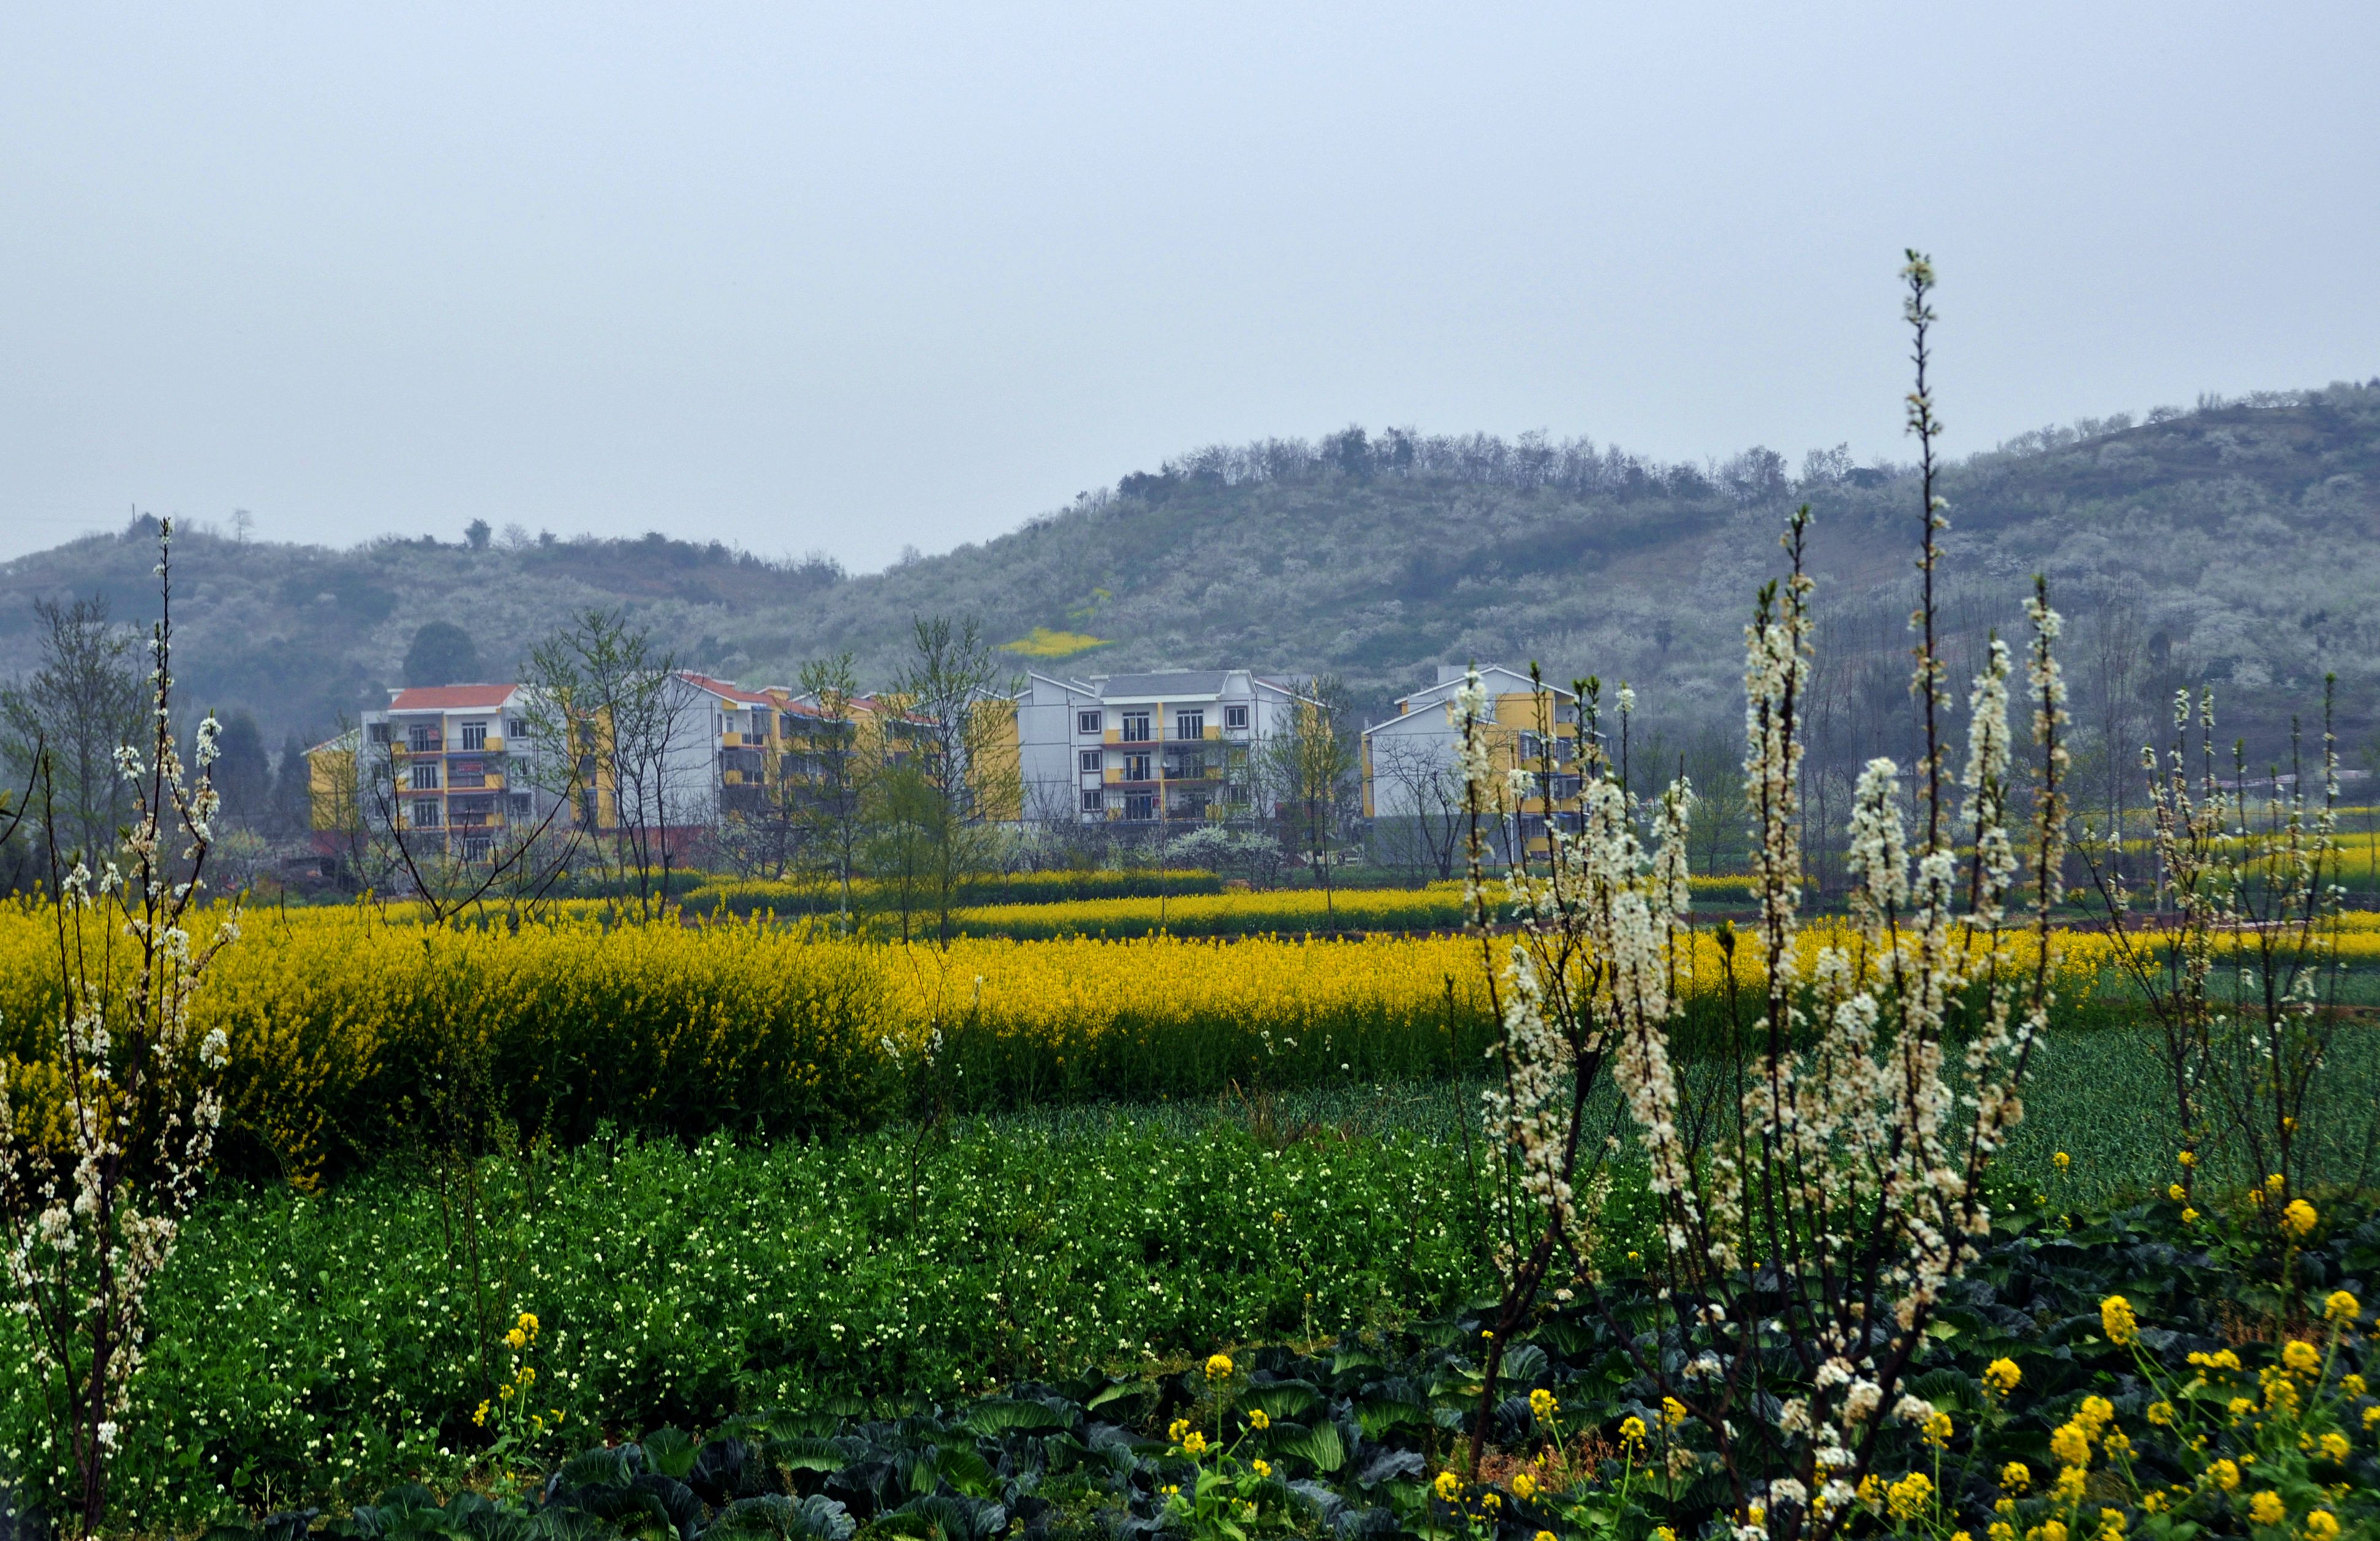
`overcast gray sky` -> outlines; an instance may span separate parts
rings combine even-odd
[[[122,522],[132,507],[205,519],[250,508],[262,536],[348,542],[388,531],[453,539],[468,520],[623,535],[655,528],[780,554],[823,547],[858,569],[981,537],[1196,444],[1398,423],[1431,430],[1578,433],[1670,459],[1848,442],[1862,458],[1902,455],[1894,269],[1903,245],[1929,248],[1943,272],[1940,401],[1961,452],[2054,420],[2380,373],[2380,6],[2336,4],[1578,5],[15,5],[0,16],[0,557]]]

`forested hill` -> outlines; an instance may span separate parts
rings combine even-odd
[[[531,642],[578,605],[626,604],[692,666],[754,683],[789,680],[801,659],[848,647],[872,679],[891,671],[913,615],[975,616],[1026,665],[1077,672],[1243,664],[1281,672],[1338,671],[1376,712],[1441,662],[1542,659],[1556,679],[1590,671],[1633,682],[1649,710],[1707,721],[1735,710],[1742,626],[1791,506],[1812,504],[1826,654],[1882,712],[1905,651],[1917,493],[1908,471],[1814,452],[1798,466],[1763,449],[1702,467],[1659,465],[1589,444],[1349,432],[1316,444],[1284,440],[1191,454],[996,539],[856,579],[820,559],[790,565],[666,539],[384,541],[346,551],[193,534],[178,545],[181,679],[196,702],[253,711],[270,738],[322,730],[399,684],[417,629],[444,619],[468,633],[486,678],[504,677]],[[2362,733],[2380,667],[2380,382],[2047,430],[1955,465],[1948,475],[1950,619],[1968,652],[1992,624],[2010,629],[2032,572],[2047,572],[2058,605],[2083,624],[2112,596],[2144,660],[2137,694],[2202,679],[2268,724],[2317,698],[2322,673],[2335,669]],[[153,612],[149,540],[136,530],[77,542],[0,567],[0,678],[35,663],[33,598],[103,592],[122,619]],[[773,544],[781,532],[759,525],[748,544]]]

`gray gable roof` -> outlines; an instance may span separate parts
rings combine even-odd
[[[1099,691],[1103,699],[1151,700],[1220,695],[1228,677],[1221,671],[1201,672],[1176,672],[1112,676],[1101,683]]]

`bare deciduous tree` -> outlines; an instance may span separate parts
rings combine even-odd
[[[854,881],[864,852],[867,834],[865,818],[880,737],[862,735],[860,697],[852,654],[847,652],[803,664],[798,687],[819,715],[809,723],[808,742],[792,774],[781,775],[781,782],[801,787],[800,844],[803,862],[836,887],[839,914],[848,918],[854,911]]]
[[[922,838],[920,877],[937,915],[937,937],[946,945],[952,936],[952,916],[967,878],[989,866],[997,850],[997,836],[988,824],[991,818],[1014,815],[1021,800],[1020,769],[1014,752],[1013,704],[994,693],[1001,668],[978,622],[918,618],[913,622],[913,655],[892,693],[913,729],[912,792],[906,812]]]
[[[589,608],[532,649],[526,684],[528,725],[542,748],[537,773],[551,794],[572,801],[577,826],[604,874],[630,886],[642,918],[664,903],[695,788],[688,786],[688,760],[698,757],[707,783],[708,757],[690,756],[694,691],[676,673],[674,656],[653,645],[649,630],[630,625],[624,611]]]
[[[1389,733],[1374,738],[1371,754],[1375,796],[1374,826],[1389,859],[1419,871],[1426,870],[1441,881],[1451,879],[1463,852],[1467,821],[1465,792],[1454,754],[1443,742],[1411,742]]]
[[[1261,750],[1262,765],[1280,806],[1325,890],[1327,921],[1335,928],[1331,862],[1342,834],[1341,826],[1357,762],[1356,742],[1347,689],[1340,675],[1317,675],[1289,715],[1289,728],[1267,740]]]
[[[143,741],[143,691],[133,664],[137,641],[130,631],[113,623],[103,594],[66,602],[37,598],[32,605],[42,630],[41,665],[20,686],[0,692],[0,748],[14,778],[22,779],[32,772],[38,745],[48,756],[50,789],[59,813],[47,838],[65,840],[67,851],[93,859],[113,847],[131,813],[131,789],[117,772],[115,757],[119,746]]]

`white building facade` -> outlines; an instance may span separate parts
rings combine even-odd
[[[1292,729],[1302,700],[1289,682],[1238,669],[1060,678],[1032,672],[1015,703],[1023,815],[1027,821],[1156,829],[1267,815],[1271,810],[1257,766],[1264,743]]]
[[[552,812],[552,796],[540,791],[531,765],[537,752],[523,690],[514,684],[410,687],[393,691],[388,708],[361,715],[356,790],[359,816],[374,828],[395,828],[463,860],[485,860],[508,835],[532,828]]]
[[[1460,773],[1462,725],[1455,699],[1469,672],[1464,667],[1440,666],[1435,683],[1397,701],[1397,715],[1364,729],[1360,763],[1365,816],[1371,822],[1375,858],[1392,864],[1432,865],[1446,874],[1468,829],[1467,801]],[[1578,709],[1574,692],[1548,684],[1542,703],[1527,674],[1489,664],[1478,668],[1487,699],[1483,731],[1490,761],[1500,773],[1517,769],[1539,776],[1550,747],[1554,771],[1549,784],[1510,804],[1500,789],[1488,828],[1499,860],[1509,860],[1514,849],[1541,849],[1548,820],[1568,830],[1577,827],[1580,785],[1575,764]]]

